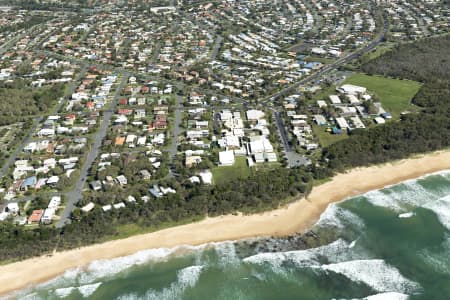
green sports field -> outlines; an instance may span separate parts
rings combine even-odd
[[[401,112],[407,110],[410,106],[411,100],[421,87],[420,83],[414,81],[393,79],[379,76],[371,76],[358,73],[345,80],[345,84],[351,84],[366,87],[369,92],[373,92],[380,98],[383,108],[387,111],[391,113],[394,118],[398,118]]]

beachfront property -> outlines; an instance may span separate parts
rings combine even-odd
[[[263,1],[255,3],[220,1],[215,3],[194,5],[185,11],[176,6],[154,7],[149,11],[120,8],[112,1],[103,12],[92,10],[80,20],[72,20],[70,13],[62,12],[61,18],[43,20],[41,25],[31,29],[21,28],[16,35],[11,28],[26,24],[36,12],[24,10],[15,15],[10,11],[0,15],[0,43],[6,44],[0,64],[0,82],[8,84],[20,78],[26,89],[36,90],[60,85],[66,94],[55,100],[31,129],[30,137],[14,158],[6,174],[9,179],[1,182],[1,197],[10,203],[29,196],[32,200],[41,195],[70,193],[77,184],[94,199],[113,191],[119,194],[126,205],[130,195],[138,201],[152,197],[149,193],[131,194],[136,186],[157,184],[165,188],[174,188],[163,181],[169,178],[182,182],[188,178],[206,184],[216,183],[204,173],[219,168],[244,165],[256,169],[290,161],[301,162],[314,157],[323,145],[323,137],[332,136],[331,142],[353,130],[362,130],[396,119],[398,115],[379,102],[374,92],[364,85],[350,84],[331,71],[292,89],[284,90],[333,64],[339,59],[366,45],[376,37],[380,28],[377,12],[367,3],[350,4],[344,1],[327,0],[323,2],[283,1],[282,12],[276,12]],[[409,3],[391,1],[384,6],[391,30],[389,39],[406,41],[429,35],[448,31],[446,14],[438,4],[424,1]],[[18,123],[11,128],[2,143],[9,142],[23,125]],[[56,218],[42,206],[45,223]],[[95,206],[123,207],[118,202],[101,204],[95,200]],[[77,208],[88,214],[93,208],[85,203]],[[275,123],[273,117],[274,110],[280,113],[282,125]],[[88,157],[98,147],[97,157]],[[183,33],[171,25],[177,22]],[[286,153],[296,153],[301,155],[292,157]],[[38,12],[49,18],[49,12]],[[12,43],[8,43],[13,36],[18,38]],[[318,97],[328,86],[329,91]]]

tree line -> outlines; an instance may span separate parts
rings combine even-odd
[[[306,168],[279,168],[263,170],[243,179],[237,179],[211,186],[190,183],[185,176],[180,180],[168,179],[160,184],[174,188],[178,191],[160,198],[152,198],[146,203],[140,200],[127,204],[125,208],[104,212],[99,206],[86,215],[78,210],[71,223],[60,230],[55,228],[42,226],[31,229],[9,223],[0,223],[0,261],[20,259],[51,252],[57,245],[59,249],[68,249],[90,244],[116,236],[121,225],[136,224],[140,226],[157,228],[162,225],[205,216],[213,216],[238,212],[250,213],[275,208],[288,199],[309,193],[312,187],[313,179],[321,179],[329,177],[335,172],[348,168],[384,162],[394,159],[404,158],[412,154],[435,150],[450,146],[450,106],[449,91],[450,73],[427,67],[426,63],[435,66],[447,59],[447,46],[448,37],[441,37],[434,45],[429,41],[405,44],[367,64],[361,69],[377,74],[406,78],[425,82],[413,101],[421,110],[417,113],[403,115],[400,121],[392,122],[365,130],[354,130],[349,138],[331,145],[323,150],[319,163]],[[108,203],[108,198],[121,201],[126,195],[113,188],[105,193],[104,203]],[[148,194],[148,185],[138,183],[132,193]],[[432,52],[426,60],[417,58],[420,54],[428,46]],[[87,193],[84,198],[82,204],[92,200],[97,202],[96,195]],[[402,71],[397,69],[397,60],[403,67]],[[130,177],[138,168],[130,168]]]
[[[323,151],[323,160],[331,169],[340,170],[357,166],[364,166],[376,163],[381,163],[391,160],[404,158],[414,154],[437,150],[450,146],[450,74],[449,70],[450,58],[450,36],[445,36],[429,38],[411,43],[403,44],[375,59],[361,66],[363,71],[369,74],[375,74],[419,81],[425,83],[411,101],[420,108],[420,112],[401,116],[400,122],[392,122],[366,130],[355,130],[351,133],[350,138],[331,145]]]
[[[187,181],[181,183],[173,182],[166,182],[175,186],[177,193],[158,198],[152,197],[150,201],[146,203],[140,200],[132,203],[127,202],[126,207],[105,212],[99,207],[86,214],[77,214],[77,218],[73,219],[71,224],[65,226],[62,230],[47,226],[40,226],[32,229],[6,222],[0,222],[0,261],[23,259],[52,252],[57,246],[59,250],[70,249],[90,244],[113,237],[118,234],[118,227],[127,224],[136,224],[142,227],[150,227],[157,228],[168,223],[175,223],[185,220],[208,216],[215,216],[237,212],[252,213],[275,208],[288,199],[309,193],[312,188],[312,170],[277,168],[259,172],[245,179],[238,179],[214,186],[193,184]],[[116,191],[113,189],[105,194],[116,197]],[[82,201],[90,201],[88,197]]]
[[[55,104],[57,99],[63,95],[64,89],[64,84],[59,84],[38,88],[31,88],[27,86],[23,80],[19,79],[12,82],[0,83],[0,126],[15,123],[27,119],[27,117],[36,115],[40,113],[45,113]]]

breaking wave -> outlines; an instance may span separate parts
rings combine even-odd
[[[372,260],[356,260],[320,266],[323,270],[330,271],[343,275],[353,281],[357,282],[361,282],[378,292],[395,292],[412,293],[417,291],[421,288],[419,284],[406,278],[395,268],[386,264],[383,259],[374,259]]]
[[[450,195],[438,199],[437,201],[430,202],[423,206],[423,207],[432,211],[436,214],[439,220],[446,228],[450,230]]]
[[[70,287],[66,288],[60,288],[55,290],[54,292],[57,297],[61,298],[65,298],[69,296],[76,288],[74,287]]]
[[[98,283],[96,283],[84,285],[77,288],[81,295],[85,298],[86,298],[92,295],[98,288],[102,283],[100,282]]]
[[[382,293],[374,295],[373,295],[363,298],[363,300],[405,300],[409,299],[409,295],[404,294],[395,292],[388,292],[386,293]]]
[[[144,299],[149,300],[173,300],[180,299],[184,293],[186,289],[190,288],[195,286],[197,282],[200,277],[203,267],[201,266],[191,266],[180,270],[177,274],[177,281],[172,283],[170,286],[160,291],[151,290],[147,291],[144,295],[127,294],[119,297],[118,300]]]
[[[339,203],[333,203],[328,206],[326,210],[322,213],[318,221],[314,226],[323,227],[333,227],[338,229],[342,229],[348,225],[352,225],[352,227],[360,228],[364,228],[364,223],[362,219],[361,219],[356,215],[349,211],[339,206]]]

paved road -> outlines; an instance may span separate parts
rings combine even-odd
[[[16,160],[18,156],[22,151],[25,146],[29,143],[31,138],[33,134],[37,129],[37,128],[44,118],[44,116],[41,116],[34,119],[32,127],[25,138],[23,139],[21,144],[16,148],[7,161],[0,170],[0,178],[2,178],[10,167]],[[73,80],[71,85],[67,91],[64,97],[65,101],[61,101],[56,104],[54,108],[49,114],[54,114],[58,113],[66,102],[70,97],[76,88],[78,82],[84,75],[87,69],[85,64],[80,71],[77,77]]]
[[[30,130],[26,136],[15,150],[8,159],[7,161],[0,170],[0,178],[4,177],[6,172],[7,172],[11,165],[16,161],[17,157],[21,152],[23,149],[29,142],[33,134],[36,130],[40,123],[43,119],[43,116],[39,116],[41,117],[36,117],[33,122],[33,124]]]
[[[216,58],[218,54],[219,50],[223,40],[223,37],[220,35],[219,34],[216,38],[216,39],[211,55],[211,60],[216,60]]]
[[[178,143],[178,138],[180,134],[181,130],[180,131],[180,126],[182,119],[182,112],[185,108],[181,106],[183,97],[178,95],[176,96],[175,105],[175,118],[172,131],[172,144],[170,145],[169,152],[171,164],[170,167],[170,172],[169,176],[173,177],[173,162],[177,153]]]
[[[158,61],[159,56],[161,47],[161,42],[157,42],[157,43],[154,50],[152,58],[152,63],[157,63]]]
[[[84,77],[87,71],[88,67],[86,64],[83,64],[81,69],[77,76],[73,79],[62,100],[63,101],[59,101],[53,111],[53,114],[59,113],[63,107],[71,97],[75,90],[78,86],[81,81]]]
[[[272,109],[272,115],[276,125],[279,135],[281,143],[283,150],[283,154],[287,161],[287,167],[289,168],[306,165],[310,164],[310,160],[306,157],[297,153],[293,148],[289,140],[287,131],[282,118],[279,113],[276,109]]]
[[[287,133],[282,117],[280,116],[280,112],[274,109],[272,113],[281,139],[282,145],[284,149],[286,152],[290,152],[292,149],[292,148],[289,141]]]
[[[319,78],[326,73],[336,69],[345,64],[357,58],[363,54],[369,52],[382,42],[387,31],[387,23],[388,22],[384,21],[384,27],[382,32],[379,36],[364,47],[359,49],[352,53],[340,59],[333,63],[328,65],[316,72],[310,76],[301,80],[278,92],[261,100],[261,102],[270,102],[277,99],[282,96],[286,95],[293,92],[300,86],[310,82]]]
[[[0,47],[0,55],[2,55],[6,52],[9,51],[10,48],[16,45],[17,42],[24,37],[29,34],[40,25],[38,24],[33,26],[17,36],[14,37],[6,42],[2,45]]]
[[[102,142],[105,137],[113,115],[116,107],[117,101],[119,99],[121,90],[123,89],[128,80],[128,76],[124,75],[120,83],[117,88],[114,96],[111,103],[111,109],[105,110],[103,116],[103,120],[97,133],[95,139],[94,143],[89,151],[84,164],[83,165],[80,172],[80,176],[74,188],[66,194],[67,198],[67,203],[64,211],[61,216],[61,218],[55,226],[59,228],[64,226],[68,221],[74,208],[76,203],[81,200],[83,188],[85,184],[88,173],[94,162],[99,153]]]
[[[387,31],[387,24],[384,20],[384,27],[382,33],[374,40],[364,47],[333,63],[327,66],[310,76],[294,84],[271,96],[267,97],[261,101],[261,104],[267,104],[271,103],[278,98],[294,91],[301,85],[303,85],[311,81],[319,78],[326,73],[331,71],[346,63],[375,48],[383,39]],[[308,164],[310,163],[307,158],[298,154],[292,149],[292,145],[290,144],[287,132],[282,118],[277,110],[273,107],[273,117],[277,127],[281,142],[287,162],[287,166],[291,167]]]
[[[100,150],[101,145],[111,121],[120,93],[126,83],[128,78],[131,74],[129,70],[115,67],[94,62],[90,62],[60,55],[48,51],[38,50],[34,51],[44,53],[48,55],[65,59],[84,66],[85,69],[87,64],[104,69],[112,69],[123,74],[122,80],[117,88],[111,104],[111,109],[104,111],[103,120],[96,136],[96,138],[81,169],[80,176],[74,188],[66,194],[68,199],[66,207],[56,227],[61,227],[68,222],[72,211],[76,203],[81,199],[83,190],[89,170],[97,157]],[[376,47],[382,40],[387,30],[387,25],[385,21],[383,32],[374,40],[364,47],[341,59],[332,64],[328,65],[312,75],[274,94],[263,99],[260,103],[267,104],[280,97],[293,91],[300,86],[317,79],[324,74],[343,65]],[[299,162],[303,157],[289,155],[293,153],[284,124],[279,112],[274,109],[273,113],[285,153],[288,159],[288,166]],[[173,140],[169,150],[171,160],[177,154],[178,138],[180,131],[181,116],[182,110],[181,104],[182,98],[177,96],[176,101],[175,120],[172,135]],[[16,151],[16,155],[13,154],[9,161],[0,172],[0,177],[13,161],[17,155],[26,144],[42,118],[42,116],[35,121],[33,128],[27,137]],[[136,75],[173,84],[175,82],[156,76],[150,76],[146,74],[135,73]],[[219,35],[213,50],[212,57],[216,56],[221,44],[221,37]],[[180,89],[184,88],[184,84],[178,82],[174,85]],[[217,94],[213,91],[212,94]]]

